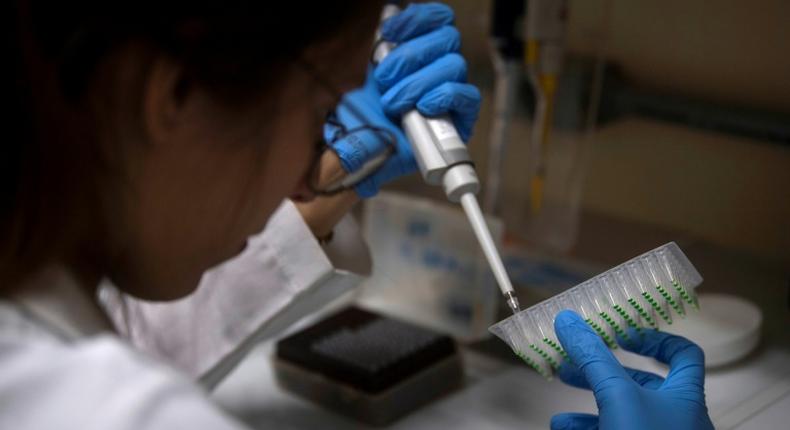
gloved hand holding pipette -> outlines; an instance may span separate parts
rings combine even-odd
[[[337,124],[328,123],[325,129],[325,136],[337,153],[344,168],[351,173],[360,169],[370,154],[375,154],[382,143],[380,134],[369,132],[354,133],[354,137],[334,139],[339,125],[349,130],[368,125],[387,129],[396,139],[396,151],[379,169],[358,184],[355,189],[360,197],[366,198],[375,195],[383,184],[393,179],[417,171],[414,155],[404,134],[398,123],[401,114],[415,108],[426,116],[450,114],[463,141],[469,140],[480,108],[481,96],[477,88],[466,82],[466,63],[458,52],[460,48],[460,35],[452,25],[454,17],[452,9],[442,3],[412,4],[402,12],[385,21],[381,30],[383,40],[395,43],[400,46],[370,71],[364,86],[345,95],[336,112]],[[349,104],[358,109],[372,124],[361,124],[359,120],[348,108]]]
[[[478,104],[476,90],[464,84],[466,68],[463,58],[451,51],[458,46],[453,42],[457,31],[442,26],[453,20],[448,8],[439,4],[411,5],[403,12],[395,0],[386,5],[382,13],[382,24],[377,32],[378,41],[374,49],[373,60],[382,65],[378,77],[385,85],[400,73],[411,73],[399,82],[392,84],[381,99],[389,106],[388,115],[400,115],[401,126],[417,162],[421,174],[426,183],[443,187],[448,200],[461,204],[509,308],[515,313],[520,309],[518,300],[501,258],[490,233],[476,198],[480,185],[470,156],[464,142],[469,130],[464,124],[474,121],[475,115],[458,115],[468,108],[455,109],[455,115],[439,114],[449,106],[463,107]],[[413,44],[429,48],[409,62],[400,58],[410,55],[414,49]],[[426,63],[437,53],[444,54],[448,50],[452,52],[442,56],[432,64],[414,72],[420,65]],[[435,26],[441,27],[434,32],[410,41],[410,37],[419,36]],[[412,21],[413,17],[424,16],[424,21]],[[425,93],[425,88],[437,86],[435,90]],[[401,99],[403,103],[391,103],[393,99]]]
[[[552,418],[551,425],[552,430],[601,429],[617,429],[638,428],[645,429],[706,430],[714,428],[708,415],[704,391],[704,354],[698,346],[684,338],[650,329],[633,333],[628,342],[621,343],[624,348],[635,353],[652,357],[670,366],[670,371],[666,379],[651,373],[623,367],[600,338],[578,314],[567,310],[559,313],[555,319],[555,330],[569,358],[560,368],[559,375],[564,382],[580,388],[591,389],[595,396],[599,411],[599,416],[577,413],[567,413],[556,415]]]

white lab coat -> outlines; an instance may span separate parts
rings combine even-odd
[[[168,303],[148,303],[125,296],[109,284],[102,285],[98,298],[101,308],[81,291],[65,271],[54,269],[41,274],[12,298],[0,300],[0,429],[235,429],[244,427],[213,405],[196,379],[211,388],[261,339],[274,335],[304,315],[317,310],[333,298],[357,286],[370,267],[370,258],[353,221],[348,216],[336,227],[334,242],[325,248],[318,244],[293,204],[286,202],[277,210],[262,233],[251,238],[243,254],[205,273],[197,292],[182,300]]]

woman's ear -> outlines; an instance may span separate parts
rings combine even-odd
[[[190,89],[185,78],[183,67],[168,57],[159,55],[151,64],[142,88],[142,115],[144,131],[148,138],[154,143],[171,141],[183,132],[182,128],[188,125]]]

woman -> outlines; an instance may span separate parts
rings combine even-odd
[[[413,171],[415,162],[396,120],[401,113],[416,108],[426,115],[451,114],[462,137],[469,138],[480,104],[479,91],[464,81],[466,73],[450,8],[435,4],[414,6],[383,24],[382,37],[401,46],[365,76],[381,3],[361,0],[341,2],[169,2],[139,1],[97,5],[24,1],[7,3],[4,43],[12,65],[6,68],[12,111],[10,137],[3,142],[0,265],[0,428],[239,428],[243,427],[214,407],[190,377],[210,386],[217,382],[257,340],[274,330],[280,313],[316,285],[350,283],[366,271],[367,256],[346,213],[359,197],[373,196],[384,182]],[[337,180],[362,169],[373,171],[338,189]]]

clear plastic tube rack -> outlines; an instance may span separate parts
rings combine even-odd
[[[489,331],[507,343],[520,358],[549,380],[566,355],[554,331],[553,319],[563,308],[578,312],[610,348],[617,348],[617,337],[628,340],[629,329],[659,328],[661,324],[672,324],[674,317],[684,317],[688,309],[699,309],[695,291],[703,279],[674,241],[658,248],[634,258],[557,295],[518,313],[490,327]]]

